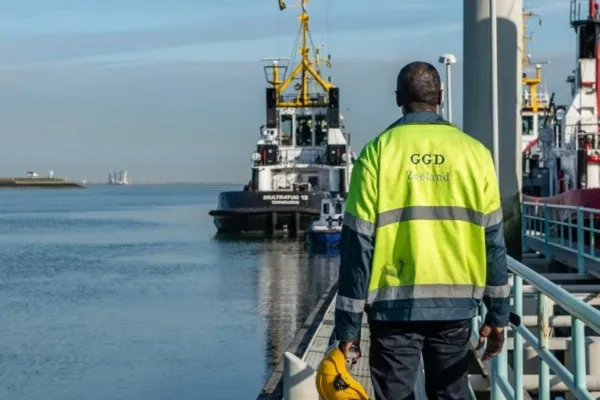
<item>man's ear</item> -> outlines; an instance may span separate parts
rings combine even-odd
[[[402,98],[402,95],[400,91],[398,90],[396,90],[396,102],[398,107],[402,108],[404,104],[403,104],[404,102]]]
[[[442,103],[443,99],[443,90],[442,88],[439,92],[437,102],[437,104],[439,107]]]

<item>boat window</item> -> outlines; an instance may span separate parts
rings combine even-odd
[[[312,146],[312,116],[298,116],[296,120],[296,146]]]
[[[546,128],[546,125],[544,121],[544,118],[543,117],[539,119],[538,122],[539,129],[541,130]]]
[[[319,177],[317,176],[310,176],[309,178],[308,176],[308,181],[313,189],[314,190],[320,190],[319,183]]]
[[[327,146],[327,123],[326,116],[322,115],[316,116],[315,139],[315,146]]]
[[[335,214],[341,214],[342,212],[342,204],[343,203],[339,202],[335,204]]]
[[[329,209],[330,211],[329,205],[330,207],[329,203],[324,203],[323,206],[323,211],[322,211],[324,215],[329,215]]]
[[[286,146],[292,146],[293,144],[292,140],[293,140],[292,136],[293,126],[293,119],[292,115],[283,115],[281,121],[281,145]]]
[[[534,135],[533,128],[533,116],[523,116],[522,119],[522,135],[527,136],[529,136]]]

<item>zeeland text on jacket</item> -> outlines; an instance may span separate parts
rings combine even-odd
[[[408,181],[435,181],[448,182],[450,179],[450,172],[437,171],[433,170],[434,171],[418,171],[420,172],[412,171],[408,171],[407,175]],[[446,159],[444,155],[436,153],[414,153],[410,155],[410,162],[415,165],[434,166],[439,166],[445,163]]]

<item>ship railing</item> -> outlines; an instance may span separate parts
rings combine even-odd
[[[278,164],[286,166],[294,166],[299,164],[316,165],[322,165],[327,163],[326,155],[326,151],[322,149],[304,148],[298,147],[300,148],[288,149],[279,149]],[[255,165],[264,165],[259,161],[255,161]]]
[[[571,0],[570,5],[570,21],[572,24],[576,22],[583,22],[588,20],[589,8],[589,0]],[[598,9],[595,17],[598,18]]]
[[[327,96],[322,93],[309,93],[309,99],[311,103],[325,104],[327,101]],[[279,102],[292,103],[300,100],[300,94],[285,94],[279,96]]]
[[[524,202],[522,209],[522,230],[524,245],[530,240],[543,241],[543,254],[550,258],[553,249],[559,249],[574,255],[577,261],[577,271],[582,274],[586,274],[586,263],[591,261],[600,262],[600,251],[595,248],[600,245],[595,238],[600,235],[600,210],[596,209],[577,206],[542,203]]]
[[[521,318],[511,318],[510,327],[513,336],[512,371],[508,361],[508,329],[505,330],[505,344],[500,354],[489,362],[490,399],[523,399],[525,390],[537,391],[537,398],[541,400],[551,400],[551,386],[561,383],[576,399],[596,399],[590,392],[598,389],[595,376],[588,376],[586,371],[587,359],[585,326],[600,334],[600,312],[577,297],[513,258],[508,257],[508,267],[512,281],[511,297],[514,315],[523,316],[524,297],[537,297],[537,304],[535,333],[526,327],[527,324],[521,322]],[[570,350],[571,360],[570,368],[566,367],[552,352],[549,345],[550,333],[550,314],[553,304],[565,310],[571,316],[571,346]],[[536,353],[539,361],[537,385],[524,381],[524,343]],[[472,320],[472,343],[478,343],[478,332],[486,313],[485,305],[481,304],[480,315]],[[477,400],[475,393],[479,389],[474,387],[475,381],[470,378],[470,399]],[[478,354],[481,358],[483,348]],[[550,375],[551,369],[554,374]]]

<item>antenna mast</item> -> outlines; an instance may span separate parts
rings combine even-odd
[[[298,51],[301,57],[299,64],[295,67],[289,76],[282,81],[280,69],[288,69],[279,65],[278,60],[274,60],[273,65],[265,67],[265,72],[267,76],[267,82],[274,86],[275,93],[275,105],[278,107],[328,107],[328,102],[325,95],[310,92],[310,84],[311,77],[327,95],[331,89],[335,87],[332,83],[322,77],[319,70],[319,49],[313,45],[310,39],[309,20],[310,18],[306,6],[309,0],[298,0],[297,4],[294,8],[298,8],[302,10],[299,16],[301,41],[300,47]],[[294,98],[289,97],[284,97],[284,92],[287,90],[294,80],[300,78],[300,83],[294,86],[297,92]],[[283,0],[278,0],[279,9],[282,11],[288,8]],[[315,54],[314,61],[311,57],[311,47]],[[326,61],[326,65],[330,68],[330,56]],[[268,69],[272,70],[271,79],[267,71]]]
[[[522,27],[523,34],[522,41],[522,65],[523,71],[529,63],[528,56],[526,50],[526,42],[532,39],[532,36],[527,36],[526,31],[527,33],[527,20],[534,17],[538,17],[540,26],[542,22],[541,15],[538,14],[531,11],[527,12],[523,10],[522,18],[523,16]]]

